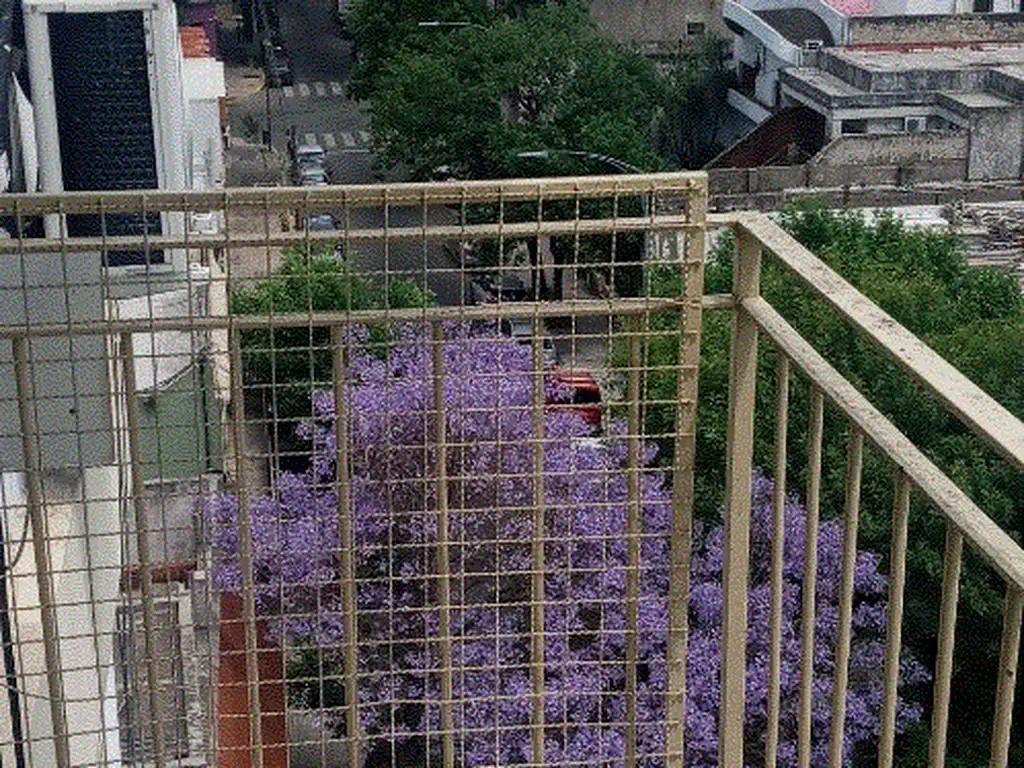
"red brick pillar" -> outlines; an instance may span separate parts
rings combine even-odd
[[[217,768],[251,768],[255,763],[251,755],[249,694],[246,682],[245,637],[241,596],[234,593],[222,593],[220,599],[219,661],[216,698]],[[261,718],[264,768],[287,768],[288,761],[283,650],[267,640],[265,624],[257,622],[259,691]]]

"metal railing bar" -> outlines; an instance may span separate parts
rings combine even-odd
[[[906,573],[907,545],[911,489],[911,479],[901,470],[897,470],[896,486],[892,527],[892,536],[886,630],[886,653],[884,671],[884,693],[879,740],[879,768],[893,768],[899,679],[901,660],[903,612]]]
[[[338,514],[341,580],[344,619],[344,684],[346,715],[346,734],[349,765],[359,768],[361,748],[358,689],[358,650],[357,582],[355,577],[354,554],[355,549],[350,492],[349,437],[349,421],[346,396],[347,378],[344,329],[334,325],[331,329],[331,341],[334,385],[336,451],[335,486],[339,507]]]
[[[0,325],[0,337],[15,338],[25,337],[105,335],[127,332],[206,331],[236,329],[241,331],[274,328],[320,327],[362,325],[377,326],[395,323],[415,323],[436,321],[489,320],[504,318],[547,318],[571,316],[577,317],[638,314],[650,311],[678,311],[683,304],[677,299],[615,299],[572,300],[559,302],[511,302],[472,306],[434,306],[419,308],[380,310],[348,310],[274,314],[272,321],[267,315],[237,315],[184,318],[164,318],[94,321],[24,325]],[[708,307],[718,309],[732,305],[717,297],[711,297]]]
[[[966,539],[992,566],[1003,579],[1024,590],[1024,550],[997,525],[957,486],[879,411],[845,379],[761,297],[744,299],[742,308],[757,324],[827,396],[900,469],[912,480],[914,485],[936,505],[943,515],[962,531]]]
[[[684,276],[682,303],[679,315],[680,329],[675,411],[675,439],[672,481],[672,500],[673,518],[670,544],[669,627],[667,647],[666,732],[666,763],[669,768],[683,768],[685,760],[686,690],[689,597],[695,486],[694,467],[696,456],[696,405],[699,383],[697,365],[700,359],[702,312],[708,305],[703,295],[704,236],[681,232],[675,236],[677,250],[682,257]],[[691,200],[693,220],[700,223],[706,213],[706,187]],[[731,305],[733,298],[725,296]]]
[[[1003,628],[996,694],[990,768],[1007,768],[1009,751],[1021,638],[1022,612],[1024,612],[1024,591],[1008,585],[1003,612]]]
[[[122,385],[124,390],[131,482],[131,489],[139,564],[140,590],[142,594],[143,641],[145,657],[144,664],[147,682],[155,765],[160,768],[165,764],[164,755],[165,748],[162,719],[158,696],[158,681],[155,657],[154,629],[155,625],[148,534],[144,498],[144,487],[139,465],[142,449],[136,392],[135,356],[131,333],[123,333],[120,338]]]
[[[723,605],[721,696],[719,711],[719,766],[728,768],[744,764],[747,616],[749,566],[749,541],[758,347],[758,328],[750,314],[737,310],[733,316],[733,328],[730,359],[729,396],[727,436],[726,501],[724,520]],[[739,300],[755,297],[759,289],[761,244],[742,231],[737,237],[737,255],[734,265],[734,292]]]
[[[437,557],[440,667],[441,673],[441,700],[440,704],[442,736],[443,768],[453,768],[455,760],[455,745],[453,659],[451,620],[451,598],[449,538],[449,508],[447,466],[447,423],[445,397],[444,331],[442,323],[436,322],[433,326],[433,373],[435,464],[435,486],[437,510]]]
[[[812,719],[814,672],[814,651],[816,620],[816,580],[817,575],[822,453],[824,406],[824,393],[812,384],[808,436],[808,471],[804,541],[804,562],[801,601],[800,683],[798,709],[798,765],[802,768],[810,768],[812,749]]]
[[[831,729],[829,747],[830,753],[829,762],[830,768],[842,768],[850,655],[851,649],[852,626],[862,474],[864,435],[856,426],[851,426],[847,454],[847,465],[845,482],[844,523],[844,536],[839,591],[840,605],[835,652]]]
[[[532,691],[531,714],[531,745],[533,762],[537,765],[544,765],[545,712],[544,707],[545,681],[545,559],[546,521],[544,475],[545,402],[544,389],[544,369],[541,324],[535,317],[532,330],[532,381],[531,406],[534,440],[532,447],[533,489],[533,518],[531,596],[531,679]]]
[[[967,426],[1019,469],[1024,469],[1024,423],[953,366],[932,350],[919,338],[902,326],[780,227],[763,214],[743,213],[734,218],[738,228],[756,238],[824,301],[854,325],[859,331],[893,359],[900,367],[926,386]]]
[[[242,373],[241,334],[235,329],[229,339],[232,429],[234,447],[235,493],[238,509],[239,547],[239,559],[243,584],[242,613],[245,653],[245,670],[249,709],[250,751],[256,768],[263,768],[263,749],[262,718],[259,686],[258,645],[253,557],[252,526],[246,467],[247,451],[245,445],[245,406]]]
[[[765,741],[765,768],[775,768],[777,763],[781,707],[780,690],[785,541],[785,511],[787,478],[788,424],[790,388],[790,361],[784,354],[779,354],[776,369],[776,406],[774,452],[774,483],[772,501],[772,536],[770,589],[771,601],[769,625],[769,667],[767,701],[767,717]]]
[[[957,613],[962,565],[963,535],[952,522],[947,521],[941,601],[939,620],[932,714],[932,721],[929,760],[930,768],[945,768],[951,684]]]
[[[344,205],[350,208],[422,204],[497,203],[501,201],[532,201],[541,197],[547,200],[656,194],[706,192],[707,178],[706,173],[689,171],[630,175],[559,177],[526,179],[354,185],[331,185],[324,187],[229,188],[221,191],[172,192],[157,190],[75,191],[56,193],[26,193],[0,195],[0,214],[13,214],[17,208],[23,217],[56,213],[62,204],[66,213],[98,213],[101,204],[106,213],[136,212],[145,203],[150,211],[211,210],[217,211],[244,208],[283,207]]]
[[[70,768],[71,762],[68,724],[65,709],[65,698],[55,598],[53,590],[53,571],[47,539],[38,437],[32,415],[32,407],[36,397],[31,371],[29,341],[23,338],[12,341],[21,438],[26,477],[26,502],[31,523],[33,552],[36,564],[36,575],[51,719],[54,737],[55,758],[58,768]]]
[[[627,506],[625,606],[626,612],[625,703],[626,720],[625,739],[625,768],[635,768],[637,760],[637,711],[638,617],[639,611],[642,508],[640,475],[641,455],[640,437],[641,427],[641,322],[639,316],[634,316],[629,326],[629,362],[627,390],[628,409],[627,472],[628,502]]]
[[[17,241],[0,241],[0,254],[16,253],[33,254],[58,252],[63,246],[81,252],[127,250],[144,246],[151,249],[193,249],[225,247],[292,247],[336,243],[340,238],[353,242],[391,242],[405,240],[480,240],[505,238],[569,235],[596,235],[630,231],[657,232],[696,229],[691,223],[679,217],[661,217],[652,222],[645,218],[591,219],[578,222],[569,221],[518,222],[499,224],[407,226],[342,230],[293,230],[284,232],[232,235],[226,234],[197,234],[186,237],[173,234],[155,234],[143,239],[136,236],[78,237],[64,241],[42,238]],[[154,265],[148,272],[155,278],[170,271],[163,265]]]

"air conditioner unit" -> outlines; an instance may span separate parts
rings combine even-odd
[[[904,129],[906,133],[920,133],[926,131],[926,117],[920,116],[914,117],[906,117],[904,120]]]

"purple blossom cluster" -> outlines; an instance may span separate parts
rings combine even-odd
[[[622,764],[626,739],[628,452],[624,426],[613,422],[601,435],[569,409],[544,409],[542,435],[534,434],[532,351],[492,332],[451,325],[442,348],[455,713],[460,761],[466,767],[530,762],[532,541],[539,535],[544,541],[544,667],[545,753],[548,762]],[[386,356],[372,355],[362,344],[365,332],[353,331],[344,404],[351,442],[349,492],[358,586],[361,726],[369,739],[408,740],[440,728],[438,472],[433,344],[420,326],[400,327]],[[314,418],[301,429],[312,445],[314,459],[308,473],[280,475],[273,495],[251,505],[253,564],[259,613],[273,619],[276,633],[326,649],[340,648],[344,633],[338,562],[339,520],[335,478],[335,393],[314,395]],[[646,446],[640,482],[641,554],[636,708],[638,751],[645,766],[663,762],[671,511],[671,490],[663,474],[650,468],[656,449]],[[697,525],[693,544],[687,669],[686,764],[695,768],[717,765],[723,541],[721,525]],[[877,555],[861,551],[857,559],[853,646],[844,748],[849,762],[857,745],[878,735],[887,584]],[[772,484],[762,476],[754,478],[747,688],[748,761],[758,765],[767,721]],[[824,522],[819,535],[813,741],[813,764],[825,764],[830,719],[843,531],[837,522]],[[792,499],[786,504],[781,677],[781,766],[795,765],[805,511]],[[207,503],[217,561],[214,581],[221,590],[239,590],[237,500],[226,494]],[[534,445],[543,446],[544,531],[534,531]],[[903,661],[902,686],[926,682],[928,673],[913,659]],[[897,726],[902,729],[921,718],[921,706],[901,698]],[[545,382],[547,401],[563,400],[567,393],[551,380]]]

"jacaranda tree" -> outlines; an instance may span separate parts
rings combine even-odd
[[[435,375],[442,373],[447,459],[455,714],[461,764],[467,767],[530,762],[530,646],[535,432],[531,349],[487,331],[452,325],[445,328],[442,372],[436,371],[431,337],[421,326],[397,329],[388,355],[365,353],[353,331],[344,402],[351,440],[349,489],[358,582],[361,726],[370,743],[394,739],[408,746],[440,727],[439,596],[437,581],[437,454],[435,446]],[[545,670],[546,758],[552,762],[620,764],[624,753],[628,487],[628,453],[624,427],[613,422],[600,435],[577,414],[556,405],[568,393],[546,380],[543,420],[543,501],[545,509]],[[339,545],[334,393],[315,395],[315,418],[303,427],[316,456],[307,474],[281,474],[275,494],[252,505],[253,566],[259,613],[271,619],[278,636],[322,652],[335,676],[344,632],[337,555]],[[644,766],[663,763],[671,505],[669,478],[652,468],[654,448],[643,449],[637,702],[638,748]],[[696,526],[691,577],[686,760],[693,768],[716,765],[722,599],[723,532],[718,525]],[[848,760],[878,733],[885,616],[885,581],[877,555],[859,553],[856,574],[855,638],[845,746]],[[752,765],[763,741],[768,683],[770,509],[771,483],[755,479],[746,714]],[[814,693],[814,764],[825,763],[831,698],[842,532],[837,523],[827,522],[820,531]],[[781,689],[783,698],[781,766],[796,764],[795,705],[799,683],[799,620],[806,513],[793,499],[786,507]],[[208,506],[218,560],[214,580],[224,590],[239,590],[237,500],[223,495]],[[928,679],[923,667],[906,658],[901,679],[905,687]],[[920,706],[900,700],[899,728],[920,719]]]

